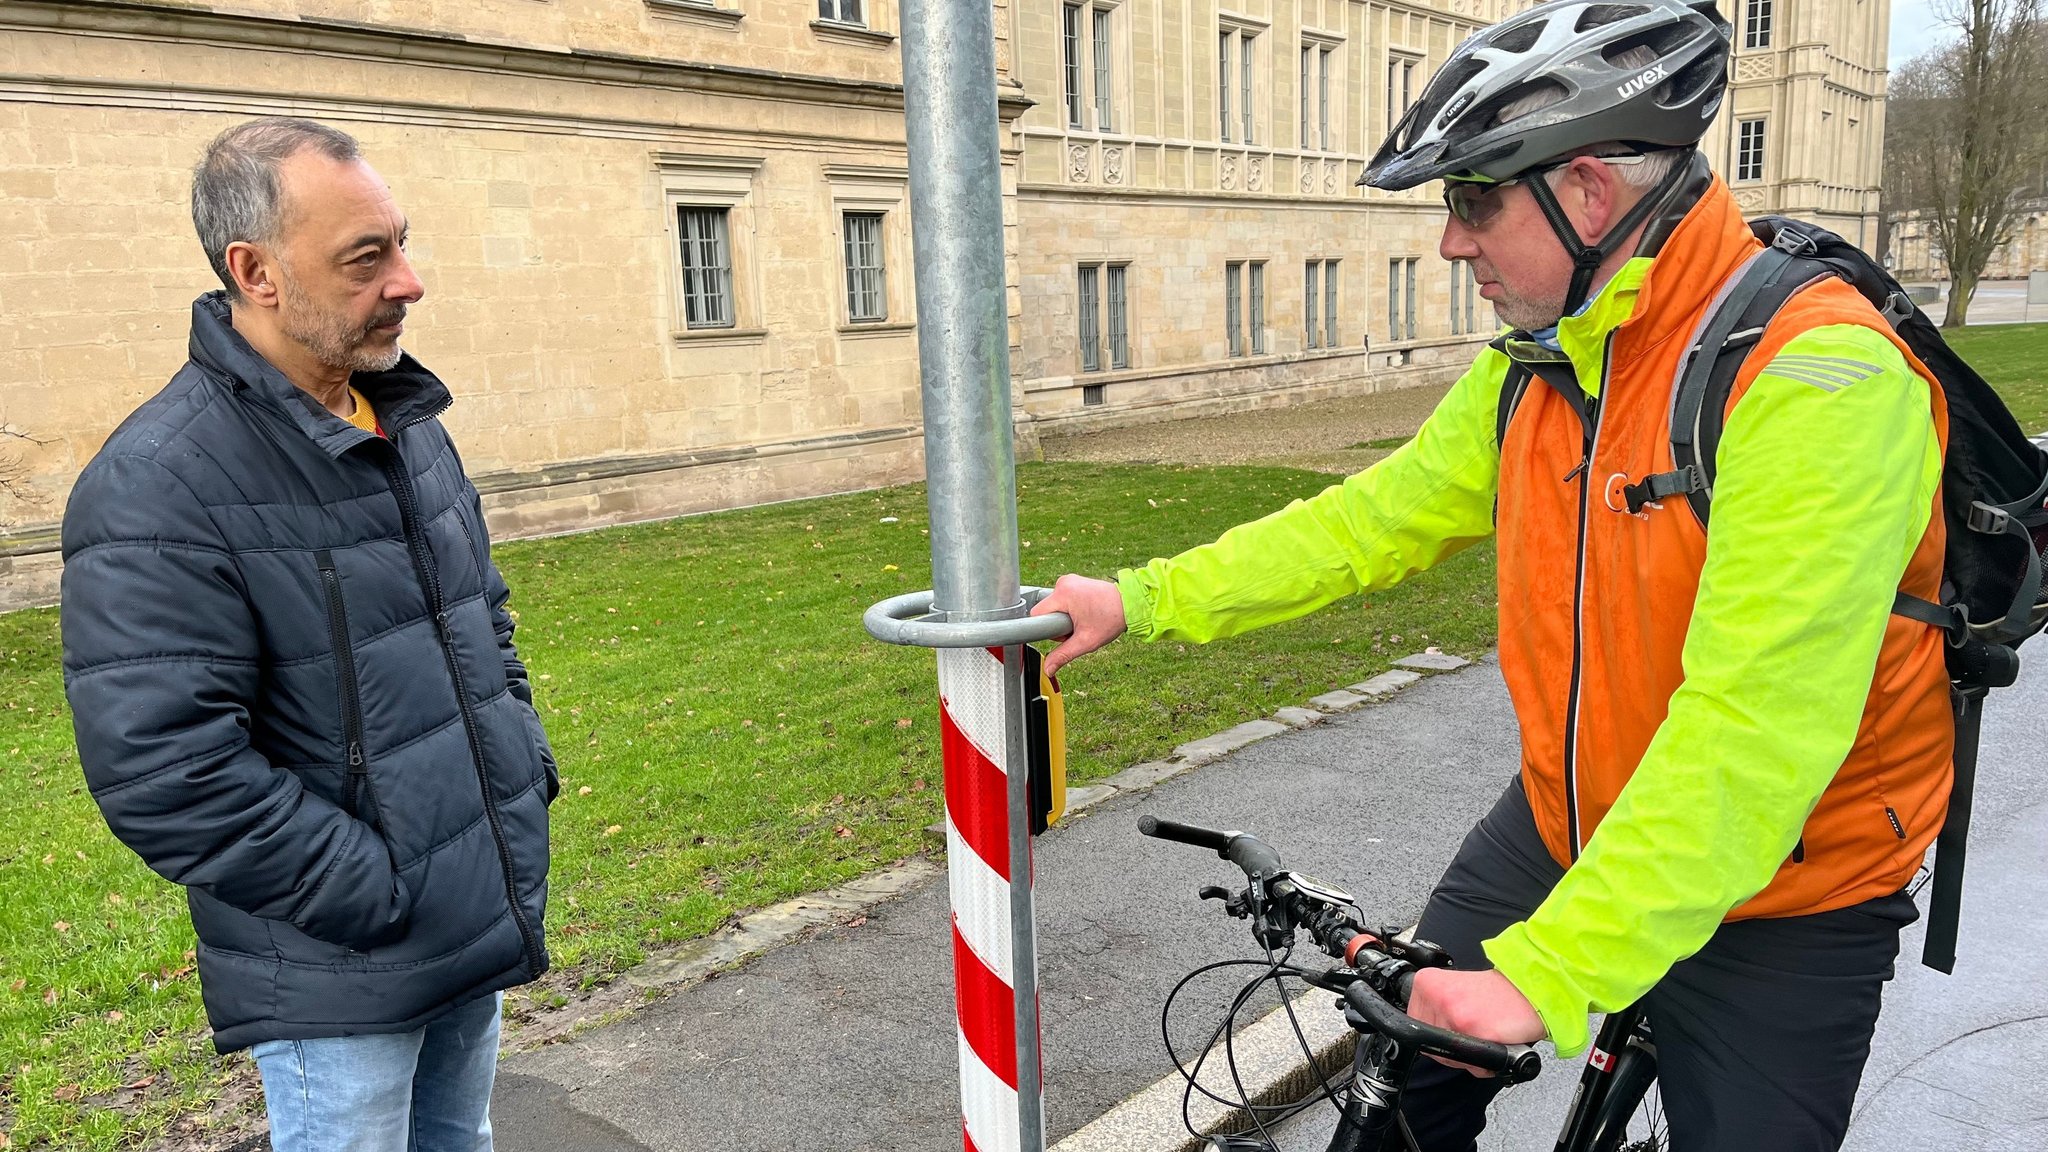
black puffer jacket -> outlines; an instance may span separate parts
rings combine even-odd
[[[230,327],[227,302],[216,292],[195,302],[188,364],[118,429],[77,481],[64,521],[63,632],[66,681],[84,773],[110,828],[157,872],[187,887],[204,1001],[222,1052],[265,1040],[413,1030],[459,1003],[536,978],[548,965],[542,932],[547,870],[547,808],[559,783],[512,638],[506,587],[491,562],[479,501],[437,416],[452,402],[445,386],[408,356],[393,371],[355,377],[392,439],[381,439],[334,417],[267,363]]]

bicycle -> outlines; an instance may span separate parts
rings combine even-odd
[[[1207,1136],[1209,1152],[1273,1152],[1277,1146],[1270,1128],[1326,1099],[1341,1112],[1327,1152],[1377,1152],[1394,1131],[1410,1152],[1419,1147],[1398,1109],[1411,1067],[1420,1056],[1438,1056],[1486,1071],[1513,1085],[1536,1077],[1541,1059],[1531,1046],[1500,1044],[1423,1023],[1403,1012],[1416,971],[1453,964],[1444,949],[1392,927],[1369,927],[1355,899],[1330,885],[1284,868],[1277,852],[1254,835],[1183,824],[1147,815],[1139,819],[1139,830],[1147,836],[1209,849],[1239,867],[1248,883],[1241,892],[1210,884],[1199,891],[1200,898],[1223,900],[1226,914],[1247,920],[1265,959],[1221,961],[1200,967],[1174,987],[1161,1014],[1168,1056],[1188,1084],[1182,1114],[1191,1134],[1203,1139],[1186,1114],[1195,1091],[1247,1114],[1257,1134]],[[1639,1006],[1608,1015],[1588,1056],[1555,1152],[1661,1152],[1669,1145],[1659,1109],[1647,1099],[1655,1077],[1656,1051],[1649,1020]],[[1317,1087],[1301,1099],[1280,1104],[1255,1104],[1245,1097],[1230,1046],[1236,1017],[1259,987],[1273,983],[1313,1070]],[[1263,969],[1241,988],[1192,1069],[1175,1050],[1167,1023],[1175,998],[1199,975],[1235,965]],[[1360,1034],[1349,1079],[1335,1085],[1322,1070],[1300,1030],[1285,979],[1337,994],[1348,1024]],[[1224,1098],[1197,1083],[1203,1062],[1221,1039],[1239,1099]],[[1298,931],[1306,931],[1318,949],[1340,962],[1329,968],[1308,968],[1290,962]],[[1640,1137],[1628,1132],[1640,1112]]]

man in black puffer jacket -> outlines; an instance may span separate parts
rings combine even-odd
[[[65,680],[87,782],[112,830],[157,872],[187,888],[205,1004],[220,1051],[254,1047],[279,1149],[485,1150],[501,990],[533,980],[546,969],[547,806],[560,786],[505,610],[509,592],[492,563],[480,503],[437,416],[452,402],[444,385],[397,346],[406,308],[424,293],[404,253],[406,220],[347,134],[305,121],[270,118],[234,127],[214,141],[194,173],[194,216],[203,246],[226,288],[194,303],[188,363],[115,432],[78,480],[63,521]]]

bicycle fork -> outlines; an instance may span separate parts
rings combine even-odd
[[[1399,1146],[1415,1152],[1413,1140],[1399,1116],[1398,1106],[1418,1051],[1381,1035],[1369,1033],[1360,1036],[1340,1118],[1327,1152],[1382,1152],[1389,1134],[1399,1126],[1403,1139]]]
[[[1607,1016],[1587,1060],[1564,1127],[1556,1145],[1556,1152],[1615,1152],[1626,1137],[1626,1125],[1647,1092],[1656,1074],[1656,1051],[1647,1017],[1640,1004]]]

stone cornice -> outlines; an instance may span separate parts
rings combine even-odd
[[[160,41],[196,42],[231,48],[312,53],[561,80],[612,84],[901,111],[904,99],[900,84],[492,40],[462,34],[317,17],[284,17],[128,0],[10,0],[0,8],[0,29],[119,36]],[[1033,104],[1016,88],[998,93],[1002,119],[1013,120]]]

